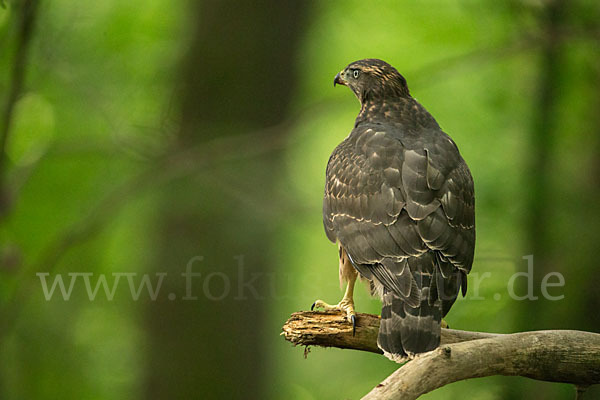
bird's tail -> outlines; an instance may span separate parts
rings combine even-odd
[[[441,303],[438,299],[432,303],[425,294],[417,307],[411,307],[397,295],[392,292],[383,290],[383,304],[380,327],[378,337],[378,347],[382,349],[386,357],[397,362],[406,362],[408,356],[433,350],[439,346],[440,341],[442,310]]]

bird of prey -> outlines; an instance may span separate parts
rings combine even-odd
[[[382,300],[381,322],[378,337],[378,345],[387,357],[397,362],[403,362],[417,354],[432,350],[439,346],[442,320],[460,293],[466,294],[468,274],[472,265],[475,241],[474,192],[472,176],[455,143],[441,128],[429,112],[410,95],[405,78],[386,62],[375,59],[365,59],[351,63],[335,76],[334,83],[346,86],[352,90],[360,102],[361,107],[350,135],[336,147],[328,160],[323,207],[323,220],[327,238],[338,243],[340,282],[347,281],[347,287],[343,298],[336,306],[317,300],[312,307],[343,310],[355,328],[353,289],[357,276],[367,280],[372,294],[378,294]]]

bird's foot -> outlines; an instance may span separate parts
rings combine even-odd
[[[355,312],[353,300],[345,297],[336,305],[331,305],[326,303],[321,300],[316,300],[311,307],[311,310],[317,309],[332,310],[336,310],[344,312],[348,321],[352,323],[353,333],[353,337],[356,330],[356,312]]]
[[[448,329],[450,328],[447,322],[443,319],[441,321],[441,327],[444,328]]]

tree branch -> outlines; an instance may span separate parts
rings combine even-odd
[[[600,383],[600,334],[569,330],[537,331],[508,334],[495,334],[442,329],[441,344],[438,349],[421,355],[401,367],[370,392],[362,399],[415,399],[424,394],[450,383],[466,379],[496,375],[521,376],[544,381],[571,383],[581,387]],[[346,348],[381,353],[376,345],[379,317],[367,314],[357,314],[356,336],[352,336],[352,328],[341,313],[331,311],[327,312],[295,312],[284,325],[282,335],[296,345]]]
[[[379,316],[357,312],[356,331],[354,336],[352,333],[352,327],[345,318],[343,313],[336,311],[322,311],[316,312],[308,311],[294,312],[283,327],[282,335],[295,345],[330,347],[358,350],[383,354],[377,346],[377,337],[380,321]],[[499,337],[504,335],[498,334],[464,331],[449,329],[442,329],[441,345],[485,338]]]
[[[19,22],[16,52],[10,75],[10,79],[7,97],[1,111],[0,126],[0,219],[7,213],[8,203],[8,192],[4,182],[5,176],[6,159],[5,150],[13,119],[13,111],[23,86],[27,61],[28,52],[33,34],[37,12],[38,4],[38,0],[25,0],[20,4],[19,17]]]

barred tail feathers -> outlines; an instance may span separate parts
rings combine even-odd
[[[439,346],[441,329],[441,304],[439,300],[430,305],[426,295],[417,307],[412,307],[407,304],[397,295],[389,291],[384,293],[380,327],[378,337],[378,347],[382,349],[386,357],[396,362],[406,362],[409,356],[419,353],[430,351]]]

